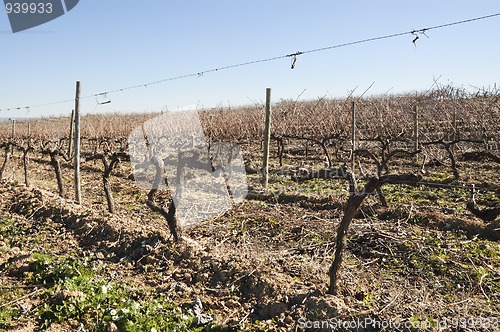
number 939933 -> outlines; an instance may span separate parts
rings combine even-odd
[[[31,3],[25,2],[16,2],[10,3],[5,3],[5,7],[7,14],[51,14],[53,11],[53,4],[49,2],[45,3],[46,2],[29,2]]]

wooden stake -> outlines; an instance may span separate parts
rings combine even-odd
[[[454,108],[453,111],[453,117],[452,121],[453,129],[453,140],[456,140],[458,138],[457,125],[457,119],[456,108]]]
[[[76,86],[75,107],[74,114],[74,173],[75,195],[75,199],[77,204],[81,204],[81,195],[80,172],[80,81],[76,81]]]
[[[413,113],[414,119],[413,133],[414,145],[414,151],[417,151],[419,148],[419,126],[418,109],[417,105],[414,105]],[[418,153],[416,156],[416,160],[418,163]]]
[[[68,157],[70,157],[72,153],[73,144],[72,146],[73,140],[73,135],[75,119],[75,110],[72,110],[71,114],[70,123],[69,143],[68,150]]]
[[[352,116],[351,120],[352,120],[351,124],[352,132],[351,144],[352,148],[351,155],[351,171],[354,172],[355,166],[355,160],[356,140],[356,114],[355,103],[356,102],[352,101]]]
[[[11,139],[13,140],[15,139],[16,131],[16,120],[14,119],[12,119],[12,126],[11,137],[12,135]],[[11,151],[12,157],[14,154],[14,148],[15,148],[14,144],[12,144]]]
[[[11,138],[13,139],[15,138],[16,130],[16,120],[14,119],[12,119],[12,123]]]
[[[263,169],[263,175],[262,184],[264,188],[267,188],[268,182],[269,160],[269,154],[271,121],[271,88],[266,88],[266,108],[265,123],[264,142],[264,146]]]

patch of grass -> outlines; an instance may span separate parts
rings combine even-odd
[[[193,326],[193,315],[183,315],[181,309],[172,305],[167,297],[161,296],[119,283],[100,278],[98,274],[100,269],[92,260],[94,255],[77,259],[70,257],[62,257],[36,252],[31,255],[27,269],[22,278],[26,287],[19,287],[0,289],[0,303],[8,303],[26,295],[31,286],[46,285],[40,295],[36,295],[42,304],[36,307],[33,313],[38,319],[38,325],[41,329],[45,329],[56,323],[76,322],[83,325],[87,330],[96,331],[107,331],[111,322],[124,331],[167,331],[171,330],[186,331],[192,331],[201,330]],[[24,314],[18,305],[11,305],[0,308],[0,330],[5,330],[17,327]]]
[[[465,212],[465,204],[470,197],[470,189],[466,188],[458,188],[454,187],[448,188],[431,188],[423,185],[414,187],[403,185],[395,185],[391,186],[386,186],[382,189],[389,203],[407,203],[411,202],[418,205],[428,205],[443,208],[455,208],[457,212]]]
[[[428,178],[430,181],[443,183],[447,183],[453,180],[453,178],[454,177],[450,176],[450,173],[442,172],[437,173],[431,172],[428,174]]]
[[[366,307],[370,307],[372,305],[372,301],[375,299],[375,295],[372,293],[368,293],[363,299],[363,303]]]
[[[29,266],[29,271],[27,275],[26,281],[31,284],[52,284],[67,278],[71,278],[82,275],[82,273],[87,274],[91,272],[83,267],[81,262],[75,259],[65,259],[61,261],[56,260],[54,257],[43,253],[33,253],[31,259]]]
[[[0,329],[4,329],[6,330],[14,325],[15,321],[21,314],[21,312],[19,308],[10,305],[8,306],[4,306],[0,308]],[[5,304],[15,300],[25,295],[25,290],[21,288],[5,288],[0,290],[0,303]]]
[[[457,300],[452,294],[456,293],[459,289],[474,293],[488,301],[498,302],[500,298],[500,274],[497,269],[500,263],[500,256],[497,243],[481,239],[468,239],[462,234],[451,232],[423,231],[420,236],[412,239],[411,245],[401,243],[398,247],[398,254],[390,259],[382,259],[381,266],[385,269],[426,279],[431,278],[436,280],[436,289],[438,295],[452,302]]]
[[[492,205],[496,203],[500,203],[500,196],[496,195],[494,191],[490,190],[491,191],[482,191],[477,195],[477,199],[476,200],[478,204],[485,205]]]
[[[429,193],[427,192],[425,187],[421,186],[417,187],[413,187],[402,185],[383,186],[383,192],[387,199],[388,203],[402,203],[413,202],[419,204],[429,204],[432,202],[432,198],[429,197]]]
[[[121,331],[202,331],[201,327],[194,326],[194,315],[183,313],[181,308],[173,305],[169,298],[164,295],[159,295],[120,283],[100,278],[93,269],[87,268],[81,261],[70,258],[60,259],[43,253],[33,253],[30,263],[30,270],[26,277],[26,283],[31,284],[44,284],[48,286],[42,296],[42,304],[37,310],[38,323],[41,329],[49,328],[53,323],[62,323],[70,321],[77,322],[84,325],[88,330],[97,331],[107,331],[111,323],[115,324]],[[19,313],[5,310],[0,312],[0,324],[8,324]]]
[[[8,308],[5,307],[0,309],[0,329],[4,329],[6,330],[11,327],[14,324],[15,318],[20,316],[20,309]]]
[[[144,293],[140,290],[113,282],[83,276],[67,279],[57,286],[53,295],[48,296],[47,301],[39,311],[40,326],[45,328],[56,322],[62,322],[72,319],[82,323],[93,330],[98,331],[106,331],[112,322],[122,331],[168,331],[172,330],[181,331],[191,331],[202,330],[194,327],[192,315],[184,315],[179,307],[171,305],[169,300],[166,296],[153,297],[154,294]]]
[[[18,235],[21,235],[23,232],[22,226],[21,226],[17,223],[9,219],[0,219],[0,235],[5,238],[8,239]]]

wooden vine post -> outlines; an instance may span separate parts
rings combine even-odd
[[[15,138],[16,132],[16,120],[14,119],[10,120],[12,121],[11,138],[13,139]]]
[[[413,112],[413,134],[414,146],[413,151],[415,152],[419,150],[419,124],[418,109],[417,105],[414,105]],[[416,154],[415,156],[417,163],[418,161],[418,154]]]
[[[355,167],[355,160],[356,140],[356,116],[355,101],[352,101],[351,114],[351,125],[352,131],[351,144],[352,148],[351,155],[351,170],[354,171]]]
[[[13,140],[15,139],[16,133],[16,119],[12,119],[11,121],[12,121],[11,138]],[[12,149],[11,154],[14,155],[14,152],[15,144],[12,144]]]
[[[72,110],[71,114],[70,123],[69,143],[68,150],[68,157],[71,157],[73,146],[73,140],[74,132],[75,114],[75,110]]]
[[[75,107],[74,114],[74,174],[75,196],[76,203],[81,205],[81,195],[80,172],[80,81],[76,81],[76,86]]]
[[[265,121],[264,144],[264,148],[263,167],[262,171],[263,173],[262,184],[264,188],[267,188],[268,183],[269,161],[269,153],[271,126],[271,88],[266,88],[266,108]]]
[[[458,138],[457,118],[456,109],[456,108],[454,108],[453,111],[452,126],[453,124],[453,134],[452,139],[455,140]]]

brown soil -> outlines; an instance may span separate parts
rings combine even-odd
[[[106,212],[100,177],[100,164],[84,163],[83,205],[76,205],[71,198],[61,199],[56,194],[56,185],[49,165],[33,161],[32,189],[13,183],[21,178],[19,170],[0,185],[1,218],[15,218],[24,231],[46,233],[44,243],[6,243],[0,239],[4,254],[0,259],[0,265],[8,262],[18,264],[18,274],[1,275],[1,285],[15,284],[30,253],[50,250],[50,254],[68,254],[78,257],[89,251],[96,253],[105,264],[109,276],[127,283],[169,294],[179,306],[192,302],[194,297],[199,297],[207,311],[211,312],[216,323],[231,330],[314,330],[317,326],[312,324],[335,318],[345,320],[370,318],[384,320],[413,320],[490,317],[500,317],[500,268],[498,254],[491,257],[470,253],[471,248],[484,246],[498,252],[499,226],[498,221],[487,225],[465,210],[453,213],[438,206],[425,206],[410,202],[392,203],[389,208],[380,207],[375,197],[369,197],[351,228],[340,280],[341,294],[337,296],[326,294],[329,268],[335,247],[336,229],[341,218],[346,196],[326,196],[312,189],[307,194],[297,194],[288,182],[278,176],[271,178],[272,185],[283,186],[280,193],[247,200],[218,218],[184,229],[182,243],[173,243],[165,221],[158,215],[151,213],[145,205],[146,193],[134,187],[125,164],[111,178],[118,212],[112,216]],[[34,319],[18,326],[17,331],[33,331],[37,323]],[[35,306],[40,305],[34,296],[15,304]],[[64,172],[67,190],[71,190],[71,169],[65,168]],[[51,331],[71,330],[72,321],[64,325],[51,327]],[[487,185],[498,186],[497,167]],[[478,280],[476,270],[463,267],[464,263],[488,274]],[[455,208],[465,205],[450,198],[449,208]],[[379,330],[367,326],[366,331]]]

